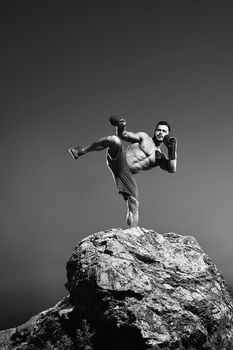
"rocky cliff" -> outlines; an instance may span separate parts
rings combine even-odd
[[[125,230],[115,229],[96,233],[81,241],[72,254],[67,264],[67,281],[66,285],[69,295],[52,308],[35,316],[25,324],[16,328],[0,332],[0,349],[31,350],[40,349],[123,350],[131,348],[135,350],[177,349],[233,350],[233,305],[220,272],[214,263],[203,251],[194,237],[170,233],[162,235],[154,231],[137,227]]]

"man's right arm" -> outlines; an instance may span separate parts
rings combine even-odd
[[[141,139],[140,134],[141,133],[136,133],[124,130],[119,130],[121,129],[117,128],[117,134],[119,137],[121,139],[125,141],[133,143],[136,142],[140,142]]]
[[[139,142],[141,141],[145,134],[144,132],[138,132],[136,133],[129,131],[126,130],[126,120],[123,118],[115,116],[111,116],[110,119],[110,123],[114,126],[116,126],[116,133],[120,139],[124,140],[124,141],[132,143]]]
[[[117,128],[117,134],[119,137],[121,139],[127,142],[132,143],[141,143],[143,140],[148,138],[148,135],[144,132],[134,132],[128,131],[124,129],[125,130],[119,130],[121,129]]]

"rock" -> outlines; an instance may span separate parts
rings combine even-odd
[[[131,348],[135,350],[175,349],[180,350],[186,349],[233,350],[233,304],[226,288],[226,284],[219,270],[213,262],[203,251],[194,237],[170,233],[162,235],[154,231],[137,227],[125,230],[115,229],[96,233],[82,240],[72,254],[67,264],[67,288],[70,294],[54,307],[36,316],[24,325],[13,329],[1,332],[0,343],[4,341],[5,349],[32,349],[46,348],[54,349],[125,350]]]

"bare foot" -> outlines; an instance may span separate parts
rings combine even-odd
[[[83,148],[78,146],[79,147],[69,148],[69,152],[74,159],[78,159],[79,156],[84,154],[85,153]]]

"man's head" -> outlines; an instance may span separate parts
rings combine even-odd
[[[165,136],[169,134],[171,129],[169,123],[165,121],[161,121],[157,123],[154,134],[154,139],[158,141],[158,142],[162,142]]]

